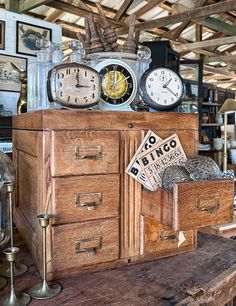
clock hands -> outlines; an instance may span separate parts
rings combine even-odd
[[[167,87],[171,81],[172,79],[172,78],[168,80],[163,86],[163,88],[167,88]]]
[[[168,80],[163,86],[163,88],[167,89],[167,90],[175,96],[177,95],[168,87],[168,86],[172,79],[172,78]]]
[[[117,84],[126,80],[130,78],[130,76],[127,77],[116,82],[115,85],[116,87],[116,83]],[[113,84],[113,86],[114,86],[114,85]]]
[[[170,88],[166,87],[165,88],[175,96],[177,97],[177,96]]]

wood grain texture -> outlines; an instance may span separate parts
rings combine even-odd
[[[178,247],[178,235],[179,233],[173,230],[167,228],[162,224],[156,222],[153,218],[145,217],[144,220],[144,254],[158,252],[159,254],[164,251],[166,252],[170,250],[174,251],[187,246],[195,246],[195,230],[189,230],[183,232],[186,240]]]
[[[189,113],[160,112],[158,113],[136,112],[94,111],[86,111],[81,110],[77,111],[71,110],[41,110],[33,112],[26,113],[13,117],[13,123],[14,129],[45,130],[49,129],[78,130],[121,130],[138,130],[142,129],[161,130],[193,130],[198,131],[198,115]]]
[[[233,180],[216,180],[212,181],[197,181],[174,184],[173,197],[173,205],[174,203],[173,211],[174,215],[173,222],[173,230],[184,230],[194,228],[198,228],[213,225],[228,223],[233,221],[234,186]],[[207,210],[213,206],[213,210]]]
[[[173,210],[173,196],[172,192],[169,192],[161,188],[160,188],[155,191],[156,192],[151,192],[147,190],[143,189],[142,194],[142,214],[145,216],[150,217],[154,219],[158,222],[165,225],[166,227],[171,228],[173,223],[173,213],[171,213]]]
[[[184,148],[188,154],[194,154],[197,150],[197,116],[192,114],[170,113],[152,113],[84,111],[45,110],[15,116],[13,120],[14,138],[13,142],[15,166],[18,170],[19,182],[16,189],[17,205],[15,215],[16,224],[38,267],[42,271],[41,229],[38,224],[37,215],[43,213],[53,214],[52,222],[47,229],[47,253],[48,279],[73,275],[124,265],[128,262],[140,262],[191,250],[196,245],[186,246],[177,251],[168,250],[161,252],[150,252],[143,257],[143,229],[141,219],[141,211],[145,212],[147,216],[155,216],[154,199],[147,200],[142,209],[142,204],[144,195],[141,184],[128,175],[125,170],[146,132],[151,129],[164,138],[176,132],[180,138]],[[78,238],[83,231],[85,240],[90,238],[90,233],[103,231],[112,237],[112,242],[106,247],[103,255],[95,260],[86,261],[73,259],[72,263],[63,267],[63,263],[71,260],[70,256],[73,242],[66,242],[71,237]],[[92,211],[75,203],[75,199],[79,194],[85,202],[96,202],[96,194],[102,194],[102,202]],[[163,204],[169,200],[165,193],[160,200]],[[92,155],[98,153],[97,148],[101,148],[101,155],[94,159]],[[78,153],[89,156],[85,158],[78,159]],[[110,226],[103,226],[111,221],[115,222]],[[164,209],[162,218],[167,219]],[[83,242],[83,245],[90,244],[89,240]],[[86,228],[86,224],[91,225]],[[114,251],[109,250],[114,247]]]
[[[215,236],[199,234],[199,247],[194,251],[171,257],[138,264],[131,264],[125,267],[117,269],[113,269],[72,277],[68,274],[68,278],[57,280],[63,289],[59,295],[46,301],[33,299],[31,300],[30,305],[35,306],[64,306],[95,306],[115,305],[134,306],[157,306],[178,305],[184,306],[188,305],[223,306],[235,295],[236,289],[236,260],[235,256],[236,246],[236,241]],[[18,257],[18,261],[28,264],[30,268],[25,274],[15,279],[16,287],[19,292],[25,291],[34,284],[41,282],[41,277],[33,264],[25,245],[18,238],[15,232],[16,243],[21,249]],[[9,292],[9,288],[5,287],[0,294],[5,294]]]
[[[132,131],[128,132],[121,132],[121,147],[122,149],[120,153],[121,165],[121,189],[120,193],[121,201],[121,217],[120,240],[121,243],[120,248],[121,258],[131,257],[139,254],[140,226],[141,200],[141,185],[135,180],[125,173],[125,170],[135,152],[140,144],[141,140],[140,136],[141,136],[140,132]]]
[[[52,178],[53,189],[52,187],[53,193],[52,212],[55,217],[53,219],[53,224],[67,223],[83,221],[114,216],[119,216],[119,194],[120,186],[119,182],[120,178],[119,175],[99,175],[95,176],[78,176],[63,178]],[[80,195],[83,201],[91,202],[94,201],[95,205],[94,209],[89,209],[85,206],[76,206],[76,198]],[[99,195],[96,197],[99,192],[101,196],[101,203],[98,202]]]
[[[114,131],[107,132],[95,131],[89,131],[85,132],[81,131],[56,131],[52,133],[52,160],[53,158],[52,166],[52,176],[79,175],[86,174],[119,173],[119,133]],[[77,154],[86,155],[88,158],[79,158]],[[96,157],[100,152],[101,156]]]
[[[53,226],[52,232],[53,234],[53,271],[64,270],[72,268],[77,268],[79,267],[118,259],[119,253],[119,224],[118,219],[112,218],[113,219],[101,220],[95,220],[91,222],[87,222]],[[101,237],[101,248],[97,249],[94,254],[89,254],[85,252],[76,252],[76,241],[81,240],[91,239],[90,243],[85,241],[82,247],[88,247],[97,246],[97,242],[92,239],[97,237]]]

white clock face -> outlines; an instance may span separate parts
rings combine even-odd
[[[53,68],[49,74],[49,87],[50,101],[54,101],[68,107],[88,107],[97,103],[99,99],[100,95],[100,85],[99,76],[97,72],[93,69],[84,65],[76,64],[63,64]]]
[[[182,100],[184,93],[184,88],[182,80],[178,74],[172,70],[162,67],[145,72],[141,84],[141,92],[145,101],[152,107],[159,109],[167,110],[173,108],[179,104]]]

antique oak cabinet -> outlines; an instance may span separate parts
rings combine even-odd
[[[230,222],[232,221],[233,194],[233,182],[229,180],[198,182],[175,184],[173,193],[160,189],[154,192],[144,190],[140,184],[127,174],[125,170],[146,132],[150,129],[164,139],[176,132],[187,156],[197,154],[198,140],[198,120],[196,114],[170,113],[119,112],[60,110],[43,110],[14,116],[13,121],[13,158],[17,173],[16,201],[14,215],[16,225],[34,260],[40,271],[42,270],[41,239],[41,231],[38,224],[37,215],[43,213],[50,213],[53,217],[47,231],[47,255],[48,279],[58,278],[93,271],[120,266],[129,263],[143,261],[168,256],[192,250],[196,247],[196,228]],[[186,239],[178,246],[180,230]]]

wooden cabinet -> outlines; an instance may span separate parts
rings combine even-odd
[[[37,215],[43,213],[49,213],[53,215],[50,225],[47,229],[47,245],[48,279],[68,276],[96,270],[120,266],[129,263],[168,256],[196,249],[196,230],[199,226],[198,217],[205,218],[204,213],[193,206],[192,201],[179,190],[179,199],[173,207],[172,196],[143,190],[141,185],[126,173],[125,170],[144,136],[149,129],[164,138],[177,133],[187,156],[197,154],[198,144],[198,118],[197,114],[167,113],[83,111],[61,110],[43,110],[14,116],[13,121],[13,136],[14,162],[17,173],[16,204],[14,216],[17,227],[40,271],[42,270],[41,229],[38,224]],[[228,195],[225,205],[214,211],[213,219],[209,218],[204,221],[204,226],[223,220],[230,220],[232,213],[230,199],[233,188],[226,184]],[[156,210],[162,211],[166,217],[159,218],[156,213],[150,214],[150,204]],[[185,243],[179,244],[178,238],[181,231],[186,238]],[[174,222],[176,206],[179,210],[178,223]],[[200,207],[207,207],[213,203],[203,202]],[[186,212],[187,223],[184,222]],[[195,212],[194,219],[190,216]]]

